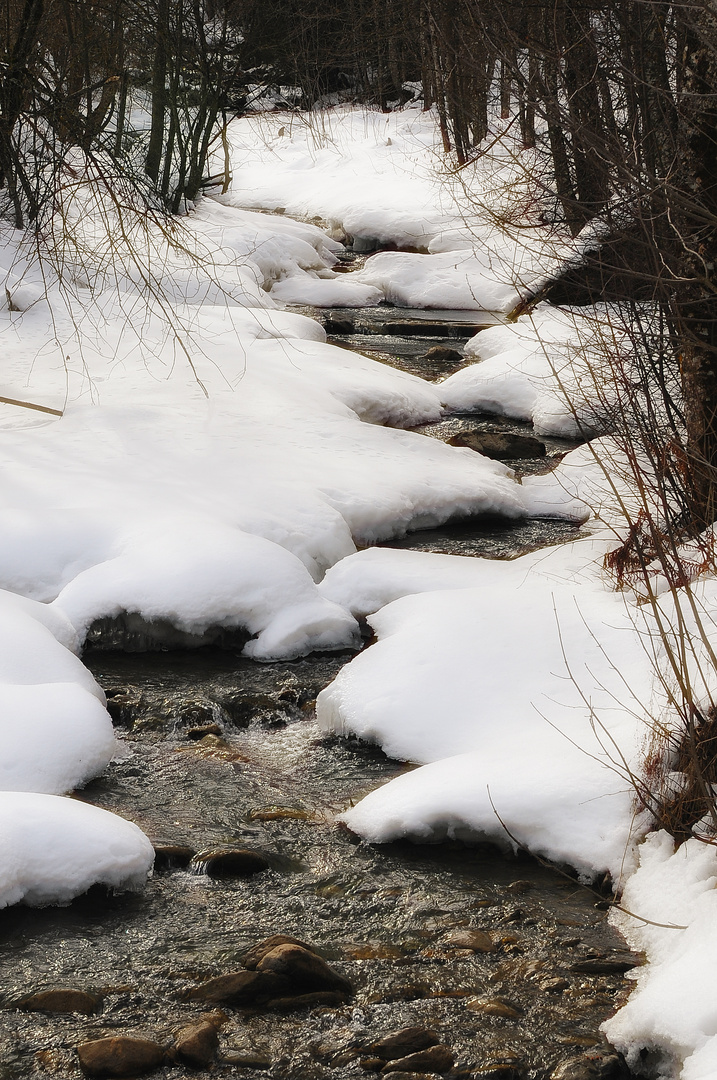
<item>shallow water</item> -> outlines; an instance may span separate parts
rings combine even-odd
[[[194,653],[128,655],[97,652],[86,660],[111,697],[124,752],[81,797],[135,820],[156,843],[187,844],[196,852],[218,844],[237,845],[264,853],[272,868],[250,879],[212,879],[177,867],[157,873],[141,896],[84,898],[65,909],[9,909],[1,916],[0,977],[5,1005],[29,990],[66,985],[102,992],[105,1008],[97,1018],[57,1017],[11,1012],[3,1019],[0,1054],[8,1076],[79,1075],[73,1047],[82,1040],[119,1032],[142,1033],[164,1042],[202,1008],[181,1002],[181,993],[206,977],[239,969],[242,950],[271,933],[290,933],[315,945],[357,986],[354,1002],[340,1008],[277,1015],[226,1010],[218,1075],[245,1075],[231,1055],[264,1054],[272,1064],[258,1074],[277,1078],[362,1076],[363,1069],[344,1055],[387,1032],[414,1023],[436,1028],[468,1071],[498,1061],[524,1065],[530,1076],[543,1076],[562,1059],[601,1044],[598,1026],[624,992],[621,975],[585,975],[569,970],[576,961],[595,954],[624,956],[623,944],[607,926],[600,897],[530,859],[507,857],[489,847],[389,845],[371,848],[334,824],[334,815],[408,766],[388,760],[378,749],[320,736],[311,704],[317,690],[332,678],[345,658],[329,657],[262,666],[225,652],[206,650]],[[446,935],[466,927],[486,929],[501,942],[498,952],[486,955],[455,952]],[[506,999],[519,1015],[509,1020],[475,1011],[474,998]],[[217,723],[222,736],[189,737],[198,724]]]
[[[434,1028],[457,1056],[454,1076],[544,1079],[563,1060],[604,1049],[598,1026],[626,995],[623,975],[580,973],[573,966],[592,957],[625,959],[625,946],[606,923],[604,898],[531,859],[480,846],[364,845],[334,822],[337,815],[373,788],[413,766],[388,760],[377,748],[321,736],[315,721],[314,700],[350,656],[317,656],[290,663],[259,665],[241,657],[235,649],[138,654],[88,650],[84,659],[106,691],[122,750],[105,774],[77,796],[137,821],[159,849],[178,844],[198,853],[215,846],[239,846],[264,854],[270,869],[251,878],[213,878],[172,863],[157,871],[142,894],[109,897],[96,890],[64,909],[0,911],[0,1000],[8,1009],[0,1026],[0,1078],[80,1077],[76,1044],[108,1034],[141,1034],[166,1043],[203,1009],[183,1001],[183,993],[207,977],[238,970],[243,950],[268,935],[284,932],[309,942],[355,984],[355,999],[348,1005],[282,1014],[225,1009],[218,1063],[195,1076],[258,1076],[281,1080],[332,1080],[370,1075],[359,1064],[368,1043],[395,1029],[416,1024]],[[554,521],[507,522],[473,518],[391,542],[393,546],[506,558],[575,536],[575,527]],[[101,992],[104,1009],[93,1018],[18,1012],[11,1007],[21,994],[62,985]],[[426,374],[425,349],[434,341],[374,333],[390,315],[372,310],[373,328],[357,337],[387,349],[387,362]],[[526,426],[486,417],[463,416],[421,429],[430,437],[446,438],[465,430],[526,430]],[[470,953],[452,946],[448,935],[467,928],[487,930],[499,945],[493,954]],[[571,445],[548,439],[547,458],[517,464],[522,473],[550,468]],[[508,1003],[515,1016],[496,1016],[485,1000]],[[190,1076],[183,1068],[168,1066],[153,1075]]]

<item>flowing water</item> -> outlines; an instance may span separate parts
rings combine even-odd
[[[322,736],[315,723],[314,698],[351,657],[337,654],[269,665],[254,664],[230,649],[132,654],[95,649],[84,658],[107,693],[122,748],[117,760],[78,796],[134,820],[149,834],[161,857],[144,893],[109,896],[96,890],[63,909],[11,908],[0,913],[0,987],[5,1011],[0,1029],[0,1078],[80,1077],[77,1043],[110,1034],[139,1034],[169,1044],[179,1028],[203,1012],[183,999],[187,991],[208,977],[239,970],[242,953],[261,938],[281,932],[308,941],[355,985],[355,997],[346,1005],[285,1012],[224,1010],[217,1061],[208,1069],[193,1072],[168,1064],[153,1075],[240,1076],[316,1080],[373,1075],[364,1061],[368,1044],[388,1032],[415,1024],[435,1029],[456,1056],[455,1077],[544,1078],[568,1058],[599,1061],[604,1048],[598,1026],[627,995],[621,969],[632,963],[619,937],[606,925],[606,899],[557,871],[486,846],[365,845],[335,823],[335,816],[373,788],[412,766],[391,761],[375,748]],[[472,519],[402,539],[400,545],[503,558],[575,535],[574,528],[555,522],[510,523]],[[103,1010],[91,1017],[16,1011],[12,1004],[29,991],[68,986],[100,993]],[[249,848],[265,857],[269,868],[251,877],[209,877],[190,856],[220,847]],[[465,949],[455,935],[475,928],[490,932],[497,949],[485,954]],[[395,335],[394,363],[402,348],[419,368],[430,338]],[[425,432],[438,438],[459,424],[501,426],[494,418],[454,418]],[[556,458],[567,448],[553,442],[547,456]]]

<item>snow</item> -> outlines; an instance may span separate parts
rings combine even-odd
[[[610,1041],[626,1055],[629,1065],[639,1065],[641,1048],[648,1050],[662,1077],[680,1076],[680,1080],[712,1080],[717,1071],[717,1016],[714,999],[714,975],[717,962],[717,855],[713,845],[691,838],[675,849],[674,839],[663,831],[648,836],[640,849],[640,868],[628,881],[620,904],[625,911],[616,911],[611,918],[635,950],[645,952],[647,963],[633,973],[637,982],[628,1002],[603,1027]]]
[[[143,885],[152,867],[154,856],[153,848],[139,828],[132,823],[101,809],[72,799],[42,794],[11,792],[0,792],[0,908],[23,901],[34,906],[66,903],[95,884],[102,884],[113,889],[137,889]]]
[[[689,597],[670,589],[655,567],[653,603],[616,588],[602,565],[638,504],[625,454],[608,435],[568,455],[552,473],[519,481],[506,466],[407,430],[454,410],[483,410],[532,423],[538,435],[572,436],[605,432],[618,390],[610,373],[624,362],[630,347],[617,307],[555,310],[547,306],[478,334],[465,348],[471,363],[437,386],[328,344],[322,326],[282,305],[369,306],[384,300],[409,307],[509,312],[591,241],[544,229],[534,214],[530,160],[504,131],[479,160],[451,177],[441,161],[435,118],[414,107],[390,114],[343,108],[310,115],[266,112],[232,122],[233,185],[225,197],[204,198],[169,237],[147,216],[128,227],[134,250],[116,245],[116,210],[82,177],[64,193],[63,220],[70,233],[61,276],[10,228],[0,236],[0,395],[56,410],[49,414],[2,404],[0,564],[0,903],[66,903],[97,881],[116,889],[141,887],[153,863],[150,843],[133,824],[65,795],[105,769],[115,749],[103,695],[76,655],[97,620],[127,617],[201,641],[222,628],[250,635],[244,655],[265,661],[359,645],[359,619],[367,618],[377,637],[318,698],[323,731],[357,735],[418,766],[371,793],[342,818],[368,841],[461,837],[526,848],[591,878],[609,871],[630,914],[614,916],[631,943],[648,956],[630,1000],[604,1028],[633,1064],[647,1047],[661,1076],[706,1080],[717,1073],[714,991],[717,858],[712,847],[692,839],[677,849],[666,834],[646,835],[650,820],[636,812],[629,773],[639,774],[654,722],[671,732],[669,668],[656,627],[687,628],[694,642],[686,663],[698,696],[714,698],[715,579],[698,580]],[[504,563],[367,546],[414,529],[477,513],[558,516],[586,524],[582,539]],[[335,271],[343,240],[364,251],[387,245],[351,276]]]
[[[493,327],[476,335],[465,347],[465,354],[481,361],[463,368],[445,380],[441,390],[446,406],[457,411],[481,410],[531,422],[537,434],[565,437],[593,435],[603,429],[614,401],[613,379],[610,373],[610,358],[622,354],[626,347],[625,336],[614,315],[606,306],[557,310],[546,304],[539,304],[530,314],[522,316],[513,324]]]
[[[50,627],[56,626],[67,640],[72,632],[59,613],[2,591],[0,595],[0,791],[37,791],[59,794],[81,785],[104,769],[113,754],[115,742],[111,722],[104,706],[104,695],[79,659],[55,638]]]
[[[451,173],[442,158],[435,117],[415,106],[387,114],[346,107],[304,114],[280,112],[245,116],[232,122],[228,130],[234,164],[231,191],[223,198],[236,206],[278,210],[306,220],[320,219],[332,234],[364,252],[388,245],[404,250],[380,253],[369,258],[363,271],[352,275],[353,283],[371,287],[391,303],[421,308],[509,310],[541,287],[564,262],[575,259],[584,242],[556,229],[547,230],[530,216],[536,198],[530,179],[531,153],[522,151],[508,131],[496,139],[497,130],[486,140],[482,157],[457,173]],[[281,283],[271,293],[284,299],[293,294]]]
[[[320,727],[378,743],[389,756],[424,765],[379,788],[342,816],[350,828],[369,841],[383,842],[403,836],[434,840],[447,836],[485,838],[505,845],[516,842],[552,860],[569,863],[589,878],[608,870],[617,882],[633,858],[632,790],[624,768],[639,769],[641,744],[648,728],[652,678],[636,614],[597,575],[577,575],[580,564],[592,563],[607,542],[586,540],[506,563],[430,555],[412,552],[359,553],[327,576],[326,594],[337,597],[353,590],[358,611],[374,607],[401,591],[414,590],[368,616],[379,641],[348,664],[316,701]],[[519,658],[513,676],[505,658]]]

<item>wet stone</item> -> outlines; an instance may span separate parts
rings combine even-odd
[[[341,336],[353,334],[355,329],[354,323],[352,319],[344,319],[327,317],[323,321],[323,326],[328,336]]]
[[[185,733],[186,738],[197,741],[202,739],[208,735],[213,735],[219,737],[223,736],[223,728],[215,722],[211,722],[203,725],[189,728]]]
[[[177,1054],[181,1061],[194,1068],[203,1068],[210,1064],[216,1054],[219,1043],[218,1034],[215,1024],[207,1020],[203,1020],[187,1026],[178,1033],[175,1040],[175,1046]]]
[[[444,943],[456,949],[463,949],[481,953],[490,953],[496,951],[497,946],[488,933],[480,930],[463,930],[450,933],[444,940]]]
[[[443,364],[462,364],[465,358],[462,353],[455,349],[446,346],[436,345],[428,349],[425,355],[425,360],[436,362]]]
[[[283,935],[274,935],[260,942],[248,950],[242,958],[242,963],[247,970],[256,970],[262,959],[270,952],[282,945],[294,945],[310,953],[315,953],[315,949],[308,944],[294,937]]]
[[[425,1049],[440,1043],[440,1036],[434,1031],[425,1027],[413,1026],[394,1032],[371,1044],[369,1050],[375,1056],[387,1061],[395,1060]]]
[[[244,971],[231,973],[211,979],[186,993],[185,1000],[196,1001],[242,1007],[261,1005],[272,999],[291,993],[291,985],[288,980],[271,972]]]
[[[440,1080],[440,1074],[435,1073],[417,1072],[408,1072],[402,1071],[400,1072],[392,1072],[391,1075],[392,1080]]]
[[[267,859],[259,853],[246,849],[215,849],[197,853],[192,860],[193,867],[211,877],[224,878],[222,877],[250,876],[267,870],[271,867]]]
[[[77,1049],[81,1067],[85,1075],[93,1077],[133,1077],[145,1074],[157,1068],[163,1063],[165,1056],[164,1048],[157,1043],[146,1039],[122,1036],[105,1038],[81,1044]]]
[[[546,447],[544,443],[536,438],[508,433],[479,432],[475,431],[462,433],[451,437],[448,441],[449,445],[469,448],[487,457],[502,460],[517,460],[540,457],[544,457],[546,453]]]
[[[17,1001],[14,1007],[24,1011],[40,1011],[54,1013],[78,1013],[88,1015],[98,1012],[102,1007],[102,998],[98,995],[85,991],[69,988],[55,988],[26,995]]]
[[[186,868],[195,855],[194,849],[186,845],[154,843],[155,858],[154,867],[156,872],[176,868]]]
[[[477,998],[467,1002],[466,1007],[472,1011],[492,1016],[508,1019],[516,1019],[521,1016],[521,1012],[511,1003],[499,998],[493,998],[485,999]]]
[[[246,1069],[260,1070],[269,1069],[272,1064],[271,1058],[266,1054],[258,1052],[244,1051],[246,1052],[230,1052],[222,1056],[219,1060],[219,1064],[233,1066]]]
[[[558,977],[545,980],[539,983],[540,990],[546,993],[560,993],[569,987],[569,983],[566,979]]]
[[[348,980],[336,972],[318,955],[296,944],[281,944],[264,955],[257,965],[257,973],[272,973],[288,980],[295,989],[308,992],[329,990],[351,995],[353,987]]]
[[[445,1073],[452,1069],[455,1061],[453,1052],[449,1047],[439,1044],[409,1055],[391,1062],[383,1067],[382,1074],[401,1072]]]
[[[595,957],[582,960],[570,965],[570,970],[578,973],[591,974],[620,975],[636,966],[636,959],[632,957]]]
[[[561,1063],[550,1073],[550,1080],[624,1080],[630,1076],[623,1059],[619,1055],[612,1053],[595,1053],[573,1057]]]
[[[519,879],[512,882],[507,886],[505,891],[508,893],[522,895],[528,892],[533,888],[533,884],[529,880],[523,879]]]

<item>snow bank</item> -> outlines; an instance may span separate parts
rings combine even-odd
[[[7,357],[0,389],[4,396],[44,403],[64,412],[60,418],[0,405],[0,423],[7,429],[0,456],[5,478],[0,523],[0,585],[66,611],[82,637],[93,620],[128,612],[200,635],[210,626],[245,628],[258,639],[247,650],[263,660],[300,655],[316,648],[344,648],[356,639],[353,619],[317,593],[314,580],[355,547],[467,513],[525,514],[522,489],[504,465],[401,429],[440,418],[442,406],[436,386],[327,343],[317,322],[275,309],[263,290],[236,292],[246,277],[266,284],[272,278],[324,285],[314,268],[332,261],[335,244],[314,227],[206,202],[190,220],[198,250],[208,251],[227,295],[225,304],[195,291],[174,248],[160,265],[174,284],[162,307],[142,295],[141,321],[127,315],[141,301],[129,270],[114,289],[99,287],[95,298],[49,285],[46,303],[22,312],[0,311],[0,335]],[[17,269],[24,253],[10,233],[0,261]],[[60,341],[62,350],[47,349],[50,340]]]
[[[113,755],[115,743],[111,722],[104,706],[104,695],[77,657],[55,638],[52,630],[56,628],[67,641],[72,633],[61,614],[2,591],[0,595],[0,790],[63,793],[81,785],[102,771]]]
[[[513,324],[492,327],[476,335],[466,346],[466,355],[477,357],[480,362],[462,369],[440,384],[444,403],[453,410],[481,410],[532,422],[537,434],[567,437],[592,435],[603,429],[616,396],[615,377],[611,370],[611,358],[622,355],[627,347],[625,334],[620,328],[614,312],[605,305],[584,309],[556,309],[541,303],[532,313],[521,317]]]
[[[509,310],[536,290],[565,263],[574,259],[582,243],[541,224],[534,212],[539,203],[530,175],[533,160],[499,124],[486,141],[483,154],[456,174],[443,153],[436,115],[415,106],[388,114],[353,108],[337,108],[309,114],[267,113],[235,119],[228,129],[233,161],[231,190],[225,198],[234,205],[285,211],[299,218],[324,220],[333,234],[363,252],[390,245],[405,250],[374,255],[360,273],[351,274],[352,286],[374,289],[362,303],[375,303],[377,296],[408,307]],[[297,289],[292,279],[272,287],[272,296],[293,302],[305,293]],[[322,294],[332,302],[331,291]]]
[[[648,836],[640,848],[640,867],[627,883],[620,905],[633,915],[617,911],[610,917],[634,949],[646,953],[647,964],[631,974],[637,982],[628,1002],[602,1027],[610,1041],[625,1055],[630,1066],[651,1067],[659,1076],[679,1076],[681,1080],[712,1080],[717,1073],[717,1017],[714,998],[715,972],[717,965],[717,852],[713,846],[692,838],[675,849],[674,841],[665,831]],[[650,925],[646,920],[668,925]],[[648,1051],[647,1061],[640,1052]]]
[[[153,862],[153,849],[140,829],[105,811],[57,796],[76,787],[103,771],[115,750],[115,738],[102,691],[71,649],[77,646],[76,633],[62,612],[4,590],[0,595],[0,908],[22,901],[31,904],[65,903],[97,882],[116,888],[135,888],[144,882]]]
[[[368,618],[379,642],[353,660],[318,698],[318,718],[324,731],[351,733],[380,744],[388,755],[425,765],[370,794],[342,818],[355,831],[370,841],[382,842],[404,836],[425,840],[453,836],[485,837],[500,843],[517,842],[555,861],[569,863],[588,876],[608,871],[617,879],[631,858],[632,790],[622,764],[637,770],[651,696],[652,674],[632,610],[600,581],[594,557],[607,541],[587,541],[505,564],[426,555],[423,590],[449,585],[450,590],[403,596]],[[353,556],[354,580],[364,574],[357,607],[365,609],[385,598],[384,592],[418,585],[419,553],[393,551],[382,557]],[[341,563],[327,579],[326,595],[340,596],[350,589],[351,567],[342,573]],[[591,561],[594,570],[577,585],[578,566]],[[518,672],[506,667],[506,657],[520,658]]]
[[[154,853],[152,846],[137,826],[104,810],[73,800],[50,795],[10,792],[0,792],[0,908],[23,901],[31,905],[65,904],[95,884],[102,884],[114,889],[136,889],[143,885],[153,865]]]

